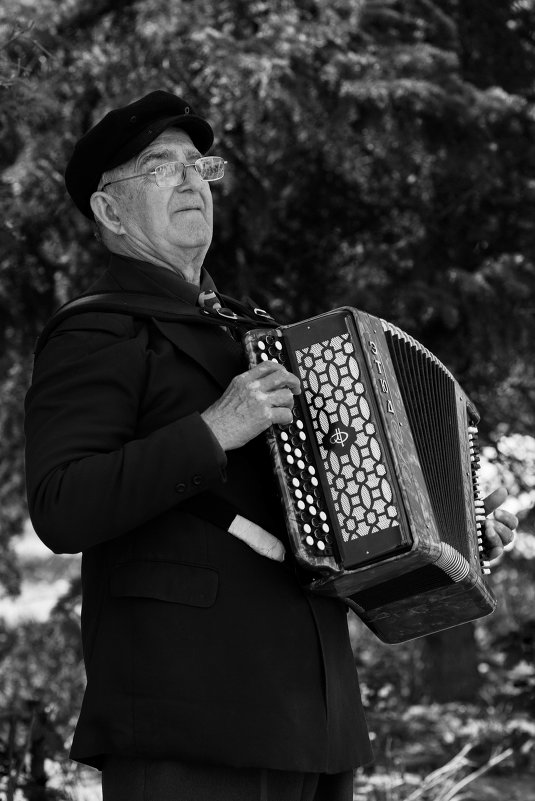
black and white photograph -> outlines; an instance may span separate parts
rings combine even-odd
[[[0,798],[11,801],[535,801],[535,0],[21,0],[5,0],[0,15]]]

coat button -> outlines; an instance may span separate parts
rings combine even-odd
[[[202,480],[202,476],[198,475],[194,475],[192,479],[192,481],[193,485],[197,486],[201,485],[203,478]]]
[[[179,483],[175,485],[175,488],[174,488],[177,493],[181,493],[185,491],[186,489],[186,484],[184,483]]]

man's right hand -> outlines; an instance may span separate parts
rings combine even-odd
[[[289,424],[292,420],[292,409],[295,395],[300,393],[300,383],[297,377],[288,371],[279,363],[272,361],[264,361],[248,371],[235,377],[219,400],[203,412],[201,416],[212,431],[225,451],[240,447],[274,424]]]

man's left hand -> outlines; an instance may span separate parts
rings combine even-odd
[[[507,491],[503,487],[493,491],[484,500],[485,514],[488,515],[494,512],[493,517],[486,520],[483,532],[483,543],[487,559],[494,563],[499,559],[505,550],[511,550],[514,544],[515,530],[518,525],[518,518],[513,514],[503,509],[498,508],[507,499]]]

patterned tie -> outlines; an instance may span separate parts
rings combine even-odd
[[[221,303],[215,291],[211,290],[204,290],[199,293],[198,300],[198,305],[205,309],[218,310],[223,308]],[[220,328],[234,341],[239,341],[239,338],[233,330],[227,326],[221,324]],[[226,309],[227,312],[232,313],[229,309]]]
[[[212,290],[205,290],[201,291],[198,297],[198,302],[199,306],[209,309],[219,309],[223,307],[216,293]]]

